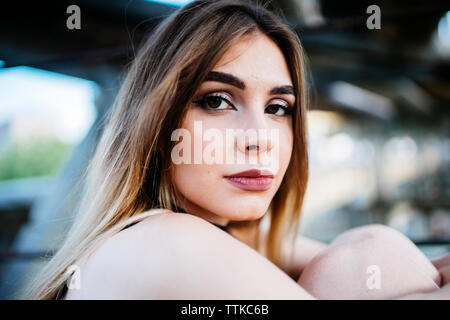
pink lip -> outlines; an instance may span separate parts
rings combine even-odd
[[[245,171],[236,174],[224,177],[232,185],[244,190],[253,191],[262,191],[266,190],[270,188],[273,182],[273,174],[269,171],[263,170],[254,169]]]

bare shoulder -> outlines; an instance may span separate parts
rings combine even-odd
[[[139,223],[115,235],[98,248],[81,269],[81,289],[68,291],[67,299],[242,299],[263,298],[297,299],[311,298],[303,289],[279,269],[253,249],[201,218],[188,214],[171,213],[157,215],[146,218]]]

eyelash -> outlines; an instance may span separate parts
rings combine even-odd
[[[232,103],[228,101],[229,100],[225,98],[220,95],[209,94],[205,94],[204,96],[193,102],[202,108],[209,111],[215,112],[219,112],[228,110],[230,109],[221,109],[209,108],[207,107],[208,99],[211,98],[217,98],[222,101],[224,101],[228,104],[230,105],[236,110]],[[292,114],[292,107],[287,107],[280,104],[272,104],[269,106],[277,106],[282,109],[283,109],[285,114],[280,117],[287,116],[288,116]]]

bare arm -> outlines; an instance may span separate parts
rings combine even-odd
[[[186,214],[168,214],[157,217],[151,217],[111,238],[94,253],[81,271],[81,290],[77,291],[69,290],[68,299],[314,299],[311,295],[268,260],[245,244],[216,228],[202,219]]]

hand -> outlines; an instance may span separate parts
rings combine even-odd
[[[450,283],[450,254],[448,254],[438,259],[433,260],[431,261],[433,265],[437,268],[440,274],[441,278],[441,286],[443,286]]]

